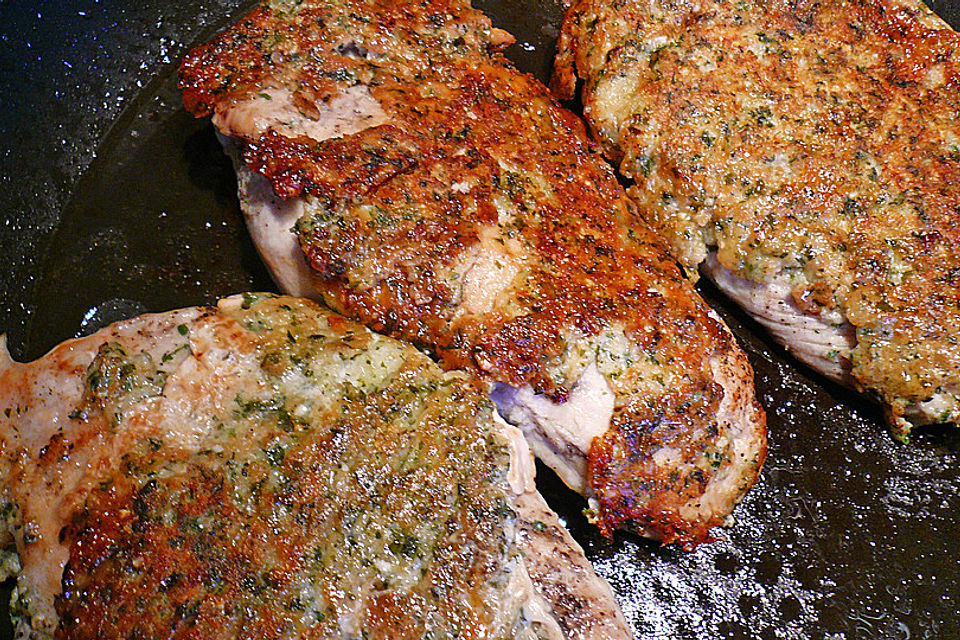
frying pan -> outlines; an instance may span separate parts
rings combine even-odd
[[[191,119],[181,107],[174,73],[182,54],[245,12],[252,3],[233,0],[164,1],[64,0],[30,3],[0,0],[0,257],[0,329],[7,332],[12,355],[21,360],[37,358],[60,341],[138,313],[206,303],[240,290],[274,290],[245,232],[235,196],[233,174],[208,122]],[[907,446],[894,443],[885,430],[878,410],[791,361],[758,327],[704,283],[700,291],[728,322],[755,365],[758,394],[769,415],[770,454],[760,482],[737,509],[733,525],[717,533],[718,540],[687,553],[624,534],[605,541],[583,520],[581,500],[568,492],[546,468],[539,468],[538,484],[616,592],[638,638],[804,638],[960,638],[960,429],[926,430]],[[507,53],[524,70],[546,80],[562,11],[549,0],[483,0],[478,5],[519,40]],[[931,7],[956,26],[960,24],[960,2],[940,0]],[[4,610],[0,638],[12,636]],[[4,609],[11,584],[0,595]]]

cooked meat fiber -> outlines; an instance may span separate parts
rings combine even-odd
[[[199,116],[209,115],[237,152],[241,204],[264,255],[284,289],[315,289],[331,307],[434,353],[444,367],[474,370],[490,383],[501,413],[525,432],[534,451],[572,487],[589,497],[592,517],[606,534],[621,526],[665,540],[691,544],[706,539],[755,480],[766,451],[764,417],[755,400],[750,367],[725,326],[706,309],[653,233],[640,223],[611,171],[594,151],[579,121],[555,104],[542,84],[514,69],[497,51],[510,40],[465,2],[315,2],[263,4],[233,28],[187,56],[180,71],[186,106]],[[288,260],[298,239],[307,263]],[[296,220],[296,235],[282,231]]]
[[[576,74],[584,79],[584,110],[606,152],[635,184],[629,191],[648,221],[664,235],[688,270],[701,269],[761,322],[800,359],[825,374],[881,400],[895,434],[906,440],[913,425],[959,421],[960,415],[960,114],[960,37],[919,2],[911,0],[813,0],[675,3],[664,0],[581,0],[570,7],[563,25],[554,86],[562,97],[572,97]]]
[[[8,558],[3,567],[19,574],[13,609],[20,637],[55,638],[576,638],[601,640],[632,637],[610,591],[533,487],[533,461],[520,432],[500,419],[489,399],[461,372],[446,373],[414,348],[376,334],[302,299],[250,295],[224,299],[217,308],[194,308],[125,321],[85,338],[68,342],[31,364],[12,363],[4,349],[0,372],[0,432],[5,534],[16,542],[17,557]]]

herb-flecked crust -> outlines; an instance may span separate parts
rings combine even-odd
[[[606,151],[636,185],[629,191],[649,221],[666,236],[683,264],[692,270],[714,249],[720,264],[740,277],[763,283],[788,276],[794,283],[793,300],[803,312],[854,325],[857,345],[849,353],[825,355],[845,359],[856,386],[882,399],[900,436],[907,436],[911,422],[957,422],[960,412],[960,36],[919,2],[888,0],[677,2],[666,0],[583,0],[570,7],[563,26],[554,84],[559,95],[572,96],[576,74],[584,79],[584,109]],[[935,402],[943,407],[918,420],[910,415],[918,404]]]
[[[724,515],[694,521],[679,512],[705,488],[717,470],[712,461],[735,457],[726,434],[719,434],[715,418],[724,392],[713,380],[711,359],[740,353],[726,328],[711,317],[658,238],[638,219],[631,203],[573,115],[557,106],[542,85],[513,68],[497,51],[506,39],[465,2],[343,2],[262,5],[233,28],[189,55],[180,71],[186,106],[201,116],[253,100],[264,87],[282,87],[313,102],[362,84],[389,115],[386,123],[322,142],[269,130],[245,141],[244,160],[269,179],[279,196],[307,198],[307,212],[298,224],[299,241],[316,274],[316,285],[330,305],[374,328],[431,350],[445,366],[472,370],[496,382],[532,387],[562,403],[577,377],[561,366],[576,340],[587,340],[605,330],[625,332],[636,347],[616,386],[617,406],[611,428],[589,448],[590,484],[600,504],[597,519],[605,533],[621,525],[655,533],[667,541],[702,541]],[[480,310],[470,305],[463,270],[480,251],[497,254],[501,291],[493,304]],[[651,453],[662,446],[678,452],[678,470],[651,471]],[[756,478],[765,446],[746,462],[749,487]],[[751,398],[756,429],[763,430],[763,416]]]
[[[354,637],[383,638],[521,637],[528,626],[519,607],[508,612],[510,571],[518,571],[507,445],[493,422],[491,401],[464,377],[445,373],[411,347],[377,336],[304,300],[251,295],[245,304],[222,308],[215,321],[243,347],[228,357],[252,364],[233,400],[209,418],[215,426],[196,450],[159,435],[137,438],[112,474],[98,480],[60,537],[71,549],[56,607],[60,620],[56,638],[309,638]],[[105,371],[125,372],[127,381],[137,378],[134,349],[106,343],[89,368],[78,419],[117,421],[114,429],[127,430],[125,408],[146,397],[141,384],[103,384]]]

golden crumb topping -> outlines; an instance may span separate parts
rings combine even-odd
[[[584,351],[597,351],[592,358],[622,361],[615,419],[605,437],[628,443],[614,455],[599,441],[590,450],[591,487],[599,499],[598,519],[605,532],[621,525],[657,531],[667,540],[702,540],[721,515],[691,522],[680,510],[715,477],[714,455],[733,461],[733,439],[718,432],[717,414],[724,392],[713,380],[712,359],[739,351],[720,322],[711,317],[656,235],[638,220],[633,206],[573,115],[557,106],[544,86],[513,68],[497,51],[505,39],[464,1],[439,2],[304,2],[291,13],[269,3],[186,59],[181,72],[186,105],[198,115],[213,113],[225,123],[267,86],[295,94],[301,117],[301,136],[287,131],[282,121],[245,137],[244,158],[249,167],[269,178],[277,195],[303,198],[305,212],[297,226],[300,243],[314,271],[317,288],[330,305],[374,328],[431,350],[445,366],[473,370],[490,380],[533,389],[563,403],[585,367]],[[333,118],[330,105],[360,92],[370,94],[385,114],[377,123],[319,141],[305,134],[315,122]],[[593,348],[604,331],[626,335],[627,352],[608,357]],[[762,457],[760,445],[744,468],[753,483]],[[652,461],[660,446],[678,452],[665,467]],[[762,418],[756,409],[749,417],[762,432]]]
[[[520,571],[514,532],[516,516],[507,478],[511,456],[488,398],[458,374],[446,374],[413,348],[379,336],[302,300],[269,296],[248,296],[244,304],[221,309],[218,329],[232,336],[234,348],[222,356],[245,364],[243,374],[213,415],[193,417],[214,425],[199,447],[192,450],[159,435],[132,440],[119,468],[92,488],[61,536],[71,547],[56,608],[61,621],[56,638],[150,637],[205,638],[307,638],[522,637],[529,624],[510,585],[512,572]],[[108,410],[107,422],[121,433],[138,414],[115,408],[136,405],[152,388],[148,359],[130,345],[106,344],[88,369],[79,420],[94,421]]]
[[[918,2],[859,0],[746,0],[687,3],[653,0],[622,2],[584,0],[569,10],[554,87],[569,96],[575,69],[586,81],[585,106],[598,135],[624,174],[636,183],[629,192],[686,266],[692,270],[714,249],[721,264],[743,278],[763,283],[786,276],[794,283],[793,297],[800,308],[834,323],[850,322],[855,328],[857,345],[848,356],[857,385],[887,402],[895,421],[909,408],[938,396],[960,400],[960,83],[960,37]],[[947,401],[934,422],[960,419],[960,402]]]

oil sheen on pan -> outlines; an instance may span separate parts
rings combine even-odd
[[[182,111],[175,73],[181,55],[247,11],[251,4],[209,0],[176,5],[149,1],[119,10],[67,0],[52,8],[0,7],[5,108],[0,114],[3,132],[0,246],[6,267],[0,275],[0,325],[17,360],[36,358],[60,341],[137,313],[208,303],[237,291],[273,288],[248,240],[236,201],[234,175],[209,126]],[[706,284],[699,288],[737,335],[757,373],[757,393],[768,413],[770,453],[759,484],[734,513],[736,520],[719,541],[688,554],[621,533],[606,542],[581,517],[582,502],[544,469],[538,469],[538,486],[614,589],[637,638],[947,638],[960,636],[959,572],[960,442],[952,432],[916,432],[909,448],[888,437],[879,411],[786,359],[761,330]],[[519,42],[506,53],[520,68],[547,80],[562,12],[551,3],[478,2],[496,25],[513,33]],[[956,26],[960,7],[942,3],[932,7]]]

